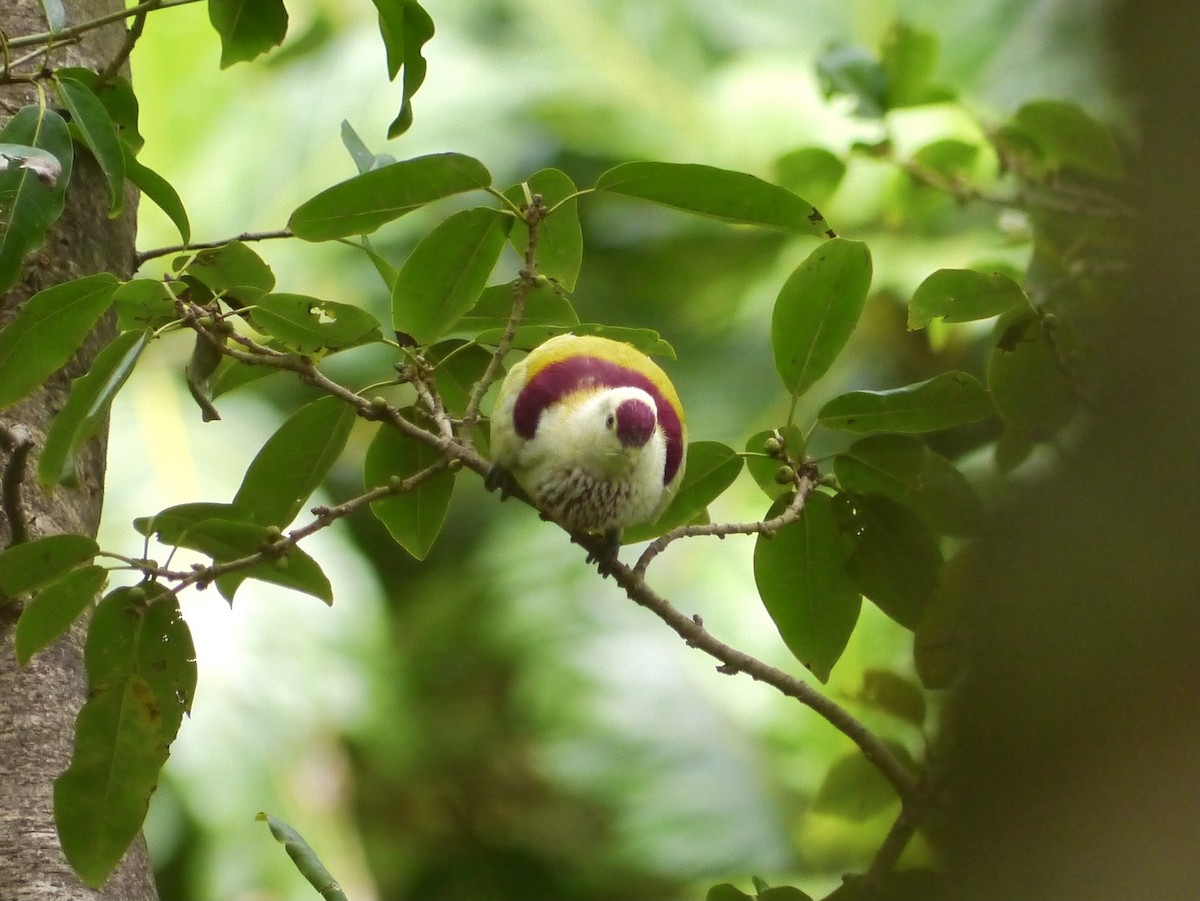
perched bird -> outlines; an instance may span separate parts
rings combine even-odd
[[[653,520],[667,505],[683,478],[686,428],[679,397],[665,373],[642,352],[623,342],[592,336],[579,337],[567,334],[547,340],[510,369],[501,386],[491,420],[493,467],[488,479],[489,487],[519,485],[539,510],[572,531],[604,533],[615,549],[620,529]]]

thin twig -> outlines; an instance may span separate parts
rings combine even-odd
[[[474,438],[473,431],[484,395],[501,371],[503,359],[510,350],[523,313],[525,299],[537,280],[537,255],[540,222],[548,215],[540,194],[533,194],[529,205],[521,211],[529,234],[520,276],[513,288],[513,301],[508,322],[484,373],[472,388],[462,419],[460,429],[461,440],[469,447],[473,447]]]
[[[174,7],[199,2],[201,0],[148,0],[136,6],[101,16],[63,29],[13,37],[8,40],[8,47],[12,48],[45,44],[51,41],[75,39],[90,31],[141,13],[149,9]]]
[[[650,587],[639,574],[613,557],[604,557],[605,547],[601,536],[576,536],[575,540],[598,559],[602,572],[612,577],[630,599],[654,613],[691,646],[703,651],[721,662],[718,671],[727,674],[744,673],[756,680],[770,685],[786,696],[791,697],[813,710],[857,745],[867,759],[877,767],[893,786],[902,800],[910,799],[917,787],[916,779],[883,741],[844,708],[805,682],[722,642],[705,629],[700,617],[688,617]]]
[[[245,242],[289,238],[294,236],[290,229],[284,229],[262,232],[246,232],[235,237],[206,242],[174,245],[135,252],[134,257],[135,270],[148,260],[180,252],[219,248],[234,242]]]
[[[142,35],[148,13],[155,9],[161,8],[163,0],[147,0],[135,15],[132,23],[126,33],[122,46],[114,57],[109,63],[99,74],[97,80],[98,84],[104,84],[116,75],[129,57],[135,45]]]
[[[807,474],[798,478],[796,485],[797,490],[790,504],[776,516],[766,520],[738,523],[721,523],[697,525],[686,525],[674,528],[655,539],[643,552],[632,569],[640,578],[644,575],[650,563],[672,543],[682,538],[699,537],[714,537],[723,538],[728,535],[741,534],[769,535],[797,519],[802,510],[807,497],[816,486],[816,480]]]

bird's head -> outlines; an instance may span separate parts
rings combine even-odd
[[[627,466],[644,451],[664,443],[658,424],[657,408],[651,395],[639,388],[623,386],[584,392],[570,417],[573,421],[571,430],[576,436],[581,456],[588,457],[597,468],[614,469]]]

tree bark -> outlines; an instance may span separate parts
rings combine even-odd
[[[139,838],[100,892],[82,885],[63,856],[53,821],[53,781],[68,765],[72,751],[75,718],[85,698],[86,680],[82,664],[83,626],[78,626],[22,669],[16,665],[12,630],[21,607],[15,602],[0,609],[0,898],[13,901],[56,899],[158,899],[144,841]],[[94,161],[79,147],[63,214],[50,231],[42,247],[27,258],[19,283],[0,300],[0,328],[10,321],[28,297],[45,287],[104,270],[125,278],[131,274],[134,246],[136,196],[130,191],[120,218],[108,219],[108,187]],[[66,532],[94,534],[99,521],[104,487],[106,434],[88,444],[78,462],[80,488],[59,488],[49,497],[35,482],[31,463],[21,467],[20,507],[31,538]],[[62,406],[72,380],[87,371],[97,351],[112,337],[113,324],[106,318],[68,365],[28,399],[0,412],[0,472],[20,464],[20,444],[31,439],[34,460],[54,414]],[[79,43],[53,51],[50,66],[74,65],[100,70],[118,53],[126,30],[119,23],[86,33]],[[5,0],[0,27],[9,38],[48,31],[39,0]],[[123,8],[123,0],[65,0],[67,24],[78,24]],[[0,122],[6,122],[21,106],[37,102],[36,88],[27,84],[0,85]],[[8,544],[13,530],[6,511],[0,518],[0,547]]]

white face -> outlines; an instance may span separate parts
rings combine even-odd
[[[572,446],[568,452],[574,454],[583,465],[596,471],[615,474],[628,472],[651,443],[663,441],[654,418],[655,405],[652,397],[645,391],[631,386],[606,390],[586,398],[575,408],[566,412],[571,421],[571,426],[565,433],[573,436]],[[629,408],[622,409],[622,405],[630,402],[645,406],[639,408],[650,421],[647,427],[654,432],[649,442],[629,442]]]

